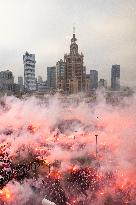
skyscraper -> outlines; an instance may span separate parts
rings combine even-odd
[[[84,57],[82,53],[80,55],[78,51],[78,46],[76,42],[77,40],[75,36],[75,31],[73,31],[73,36],[71,40],[70,51],[70,53],[64,55],[65,71],[65,84],[64,88],[67,93],[75,93],[80,92],[84,90],[85,90],[85,80],[86,76],[84,72],[85,72],[83,62],[83,57]]]
[[[112,65],[111,72],[111,89],[114,90],[119,90],[120,88],[120,65]]]
[[[47,85],[49,90],[57,89],[56,88],[56,67],[54,66],[52,67],[47,67]]]
[[[35,60],[35,55],[33,54],[29,54],[27,51],[24,56],[23,54],[24,71],[24,86],[26,91],[34,91],[36,90],[36,86],[35,71],[35,65],[36,61]]]
[[[60,89],[64,90],[64,79],[65,65],[63,60],[61,58],[56,64],[56,78],[57,88]]]
[[[98,71],[94,70],[90,70],[90,89],[97,89],[98,85]]]

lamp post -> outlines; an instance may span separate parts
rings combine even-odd
[[[98,149],[98,134],[95,134],[96,140],[96,157],[97,159]]]

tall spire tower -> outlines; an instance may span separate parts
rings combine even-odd
[[[75,33],[75,25],[73,28],[73,36],[71,40],[70,51],[70,53],[74,55],[78,54],[78,46],[76,42],[77,40]]]
[[[75,26],[73,26],[73,38],[71,39],[71,43],[75,43],[77,40],[75,36]]]
[[[73,34],[75,34],[75,24],[73,27]]]
[[[83,92],[81,91],[85,90],[85,76],[83,62],[83,57],[84,57],[82,53],[80,54],[79,55],[78,48],[77,39],[75,33],[75,25],[73,28],[73,35],[71,40],[70,49],[70,53],[65,55],[64,57],[65,69],[65,90],[66,92],[71,94],[74,93]]]

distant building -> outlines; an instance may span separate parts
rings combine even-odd
[[[90,70],[90,89],[97,89],[98,87],[98,71],[94,70]]]
[[[104,79],[100,79],[98,85],[99,88],[107,88],[107,81]]]
[[[38,83],[42,83],[43,81],[42,76],[38,76]]]
[[[41,93],[46,93],[50,90],[48,88],[47,81],[43,81],[39,83],[37,83],[37,91]]]
[[[53,90],[56,89],[56,67],[54,66],[52,67],[47,67],[47,85],[49,90]]]
[[[36,90],[36,86],[35,73],[35,65],[36,61],[35,60],[35,55],[33,54],[29,54],[27,51],[24,56],[23,54],[24,71],[24,83],[25,91],[29,92],[34,91]]]
[[[14,77],[12,72],[8,70],[4,71],[1,71],[0,74],[0,92],[2,93],[6,93],[10,95],[11,94],[13,94],[14,90]]]
[[[15,95],[20,95],[22,91],[20,85],[15,83],[14,83],[13,87],[13,91]]]
[[[86,74],[86,91],[88,92],[90,89],[90,74]]]
[[[23,86],[23,78],[24,77],[20,76],[18,78],[18,84],[22,86]]]
[[[64,74],[65,70],[65,64],[63,60],[61,58],[56,64],[56,81],[57,89],[58,89],[64,90],[64,82],[65,72]]]
[[[24,77],[20,76],[18,78],[18,84],[20,88],[21,93],[23,91],[24,91],[23,78]]]
[[[86,81],[85,77],[85,68],[83,64],[83,59],[84,57],[82,53],[80,55],[78,51],[78,46],[76,42],[77,40],[75,36],[75,30],[73,33],[73,36],[71,40],[70,51],[70,53],[64,55],[65,71],[65,80],[64,78],[65,83],[64,90],[68,93],[70,94],[84,91],[85,89],[85,85]]]
[[[112,65],[111,72],[111,89],[114,90],[119,90],[120,88],[120,65]]]

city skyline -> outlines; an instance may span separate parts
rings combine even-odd
[[[68,52],[70,40],[72,36],[72,29],[74,22],[76,27],[76,34],[80,50],[84,55],[84,64],[87,69],[87,73],[92,69],[98,70],[100,78],[108,79],[108,84],[110,84],[110,74],[112,65],[117,64],[121,65],[121,84],[126,85],[135,86],[135,80],[136,76],[135,67],[135,56],[136,48],[135,44],[136,40],[135,31],[135,22],[136,12],[135,14],[136,2],[133,0],[126,0],[106,1],[99,0],[83,1],[76,0],[72,4],[72,1],[46,1],[40,0],[40,5],[38,0],[33,0],[18,1],[0,0],[1,7],[0,10],[1,35],[0,40],[0,71],[9,69],[14,73],[17,80],[17,76],[23,75],[23,68],[22,55],[27,51],[36,55],[36,75],[42,75],[44,79],[47,78],[46,73],[47,66],[54,66],[59,59],[64,58],[64,54]],[[3,17],[7,14],[7,18]]]

